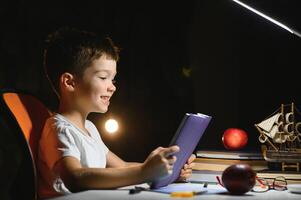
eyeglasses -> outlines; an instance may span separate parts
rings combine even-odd
[[[287,188],[287,182],[284,176],[279,176],[272,179],[270,179],[260,178],[256,177],[256,183],[252,190],[254,192],[267,192],[267,191],[272,189],[280,191],[286,190]]]
[[[283,191],[287,189],[287,182],[285,178],[286,177],[280,176],[276,177],[272,179],[268,179],[260,178],[256,176],[256,182],[254,186],[251,191],[256,192],[266,192],[272,189],[279,191]],[[216,178],[218,182],[218,184],[224,187],[223,183],[221,181],[219,176],[216,176]]]

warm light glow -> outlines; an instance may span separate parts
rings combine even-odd
[[[117,131],[119,128],[118,122],[114,119],[110,119],[106,121],[105,124],[105,128],[107,132],[112,134],[116,132],[117,132]]]

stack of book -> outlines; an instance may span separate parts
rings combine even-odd
[[[247,164],[251,166],[255,171],[263,170],[268,168],[267,163],[264,159],[260,153],[233,152],[213,151],[198,151],[194,166],[194,170],[202,170],[221,171],[225,170],[228,166],[235,164]]]
[[[251,166],[253,170],[257,173],[257,177],[262,178],[269,179],[273,179],[279,176],[284,176],[288,184],[301,183],[301,172],[291,172],[273,171],[269,171],[267,161],[263,157],[261,153],[253,152],[232,152],[226,151],[228,152],[222,151],[197,151],[197,157],[194,162],[193,172],[192,176],[189,181],[196,182],[217,183],[216,175],[221,177],[224,170],[231,165],[236,164],[247,164]]]
[[[193,174],[190,180],[192,182],[202,182],[217,183],[216,176],[221,176],[224,170],[231,165],[236,164],[247,164],[251,166],[254,171],[259,171],[268,169],[268,166],[261,153],[247,152],[212,151],[197,151],[197,157],[194,162]]]

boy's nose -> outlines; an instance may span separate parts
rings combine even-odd
[[[114,92],[116,91],[116,86],[113,84],[112,83],[110,87],[108,87],[108,91],[113,93]]]

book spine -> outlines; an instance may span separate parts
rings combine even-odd
[[[263,170],[268,168],[267,163],[266,161],[262,161],[254,160],[255,161],[247,160],[237,160],[219,159],[209,159],[197,158],[194,162],[193,170],[205,170],[218,171],[222,171],[224,170],[231,165],[236,164],[247,164],[251,166],[255,171]]]

